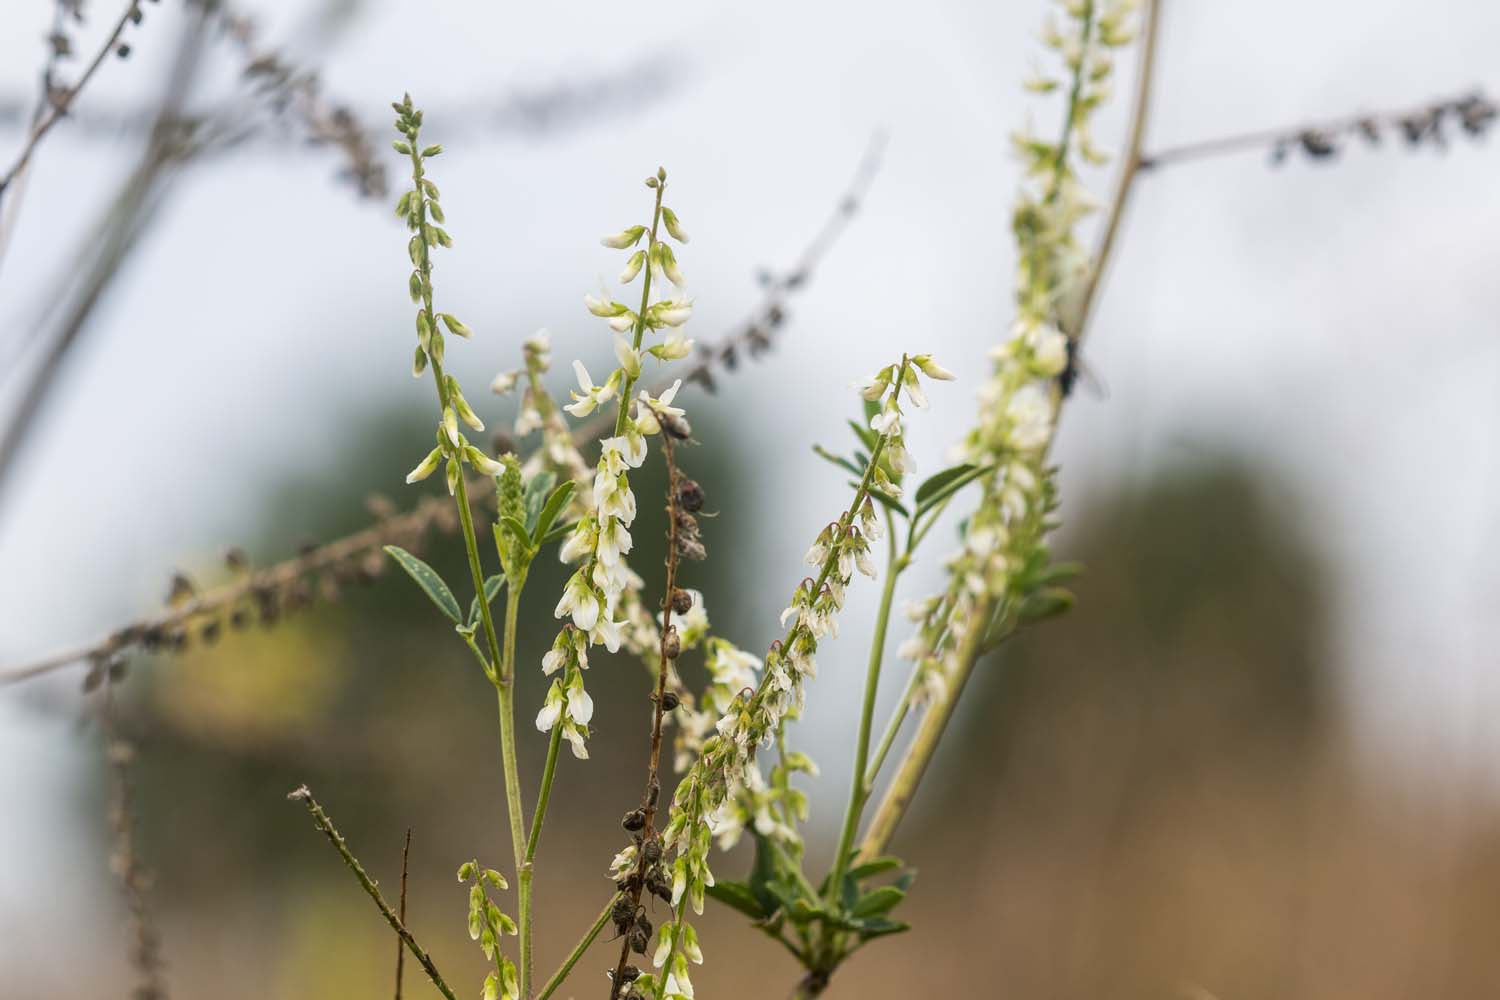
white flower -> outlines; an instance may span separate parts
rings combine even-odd
[[[523,437],[543,426],[543,419],[539,410],[533,406],[525,406],[519,411],[514,427],[514,432],[517,437]]]
[[[659,360],[670,361],[679,360],[688,356],[691,352],[694,341],[674,332],[667,335],[661,343],[650,349]]]
[[[575,562],[593,552],[597,543],[598,534],[595,529],[593,519],[588,517],[581,519],[559,549],[559,560],[565,563]]]
[[[1032,367],[1037,374],[1050,377],[1055,376],[1063,371],[1067,363],[1068,341],[1067,336],[1054,326],[1046,324],[1032,330],[1027,337],[1027,342],[1032,351],[1033,359]]]
[[[601,238],[601,244],[609,248],[620,249],[628,248],[638,242],[645,231],[645,226],[637,225],[627,228],[619,233]]]
[[[1034,381],[1018,389],[1007,406],[1005,416],[1010,425],[1007,437],[1011,446],[1021,450],[1035,449],[1046,443],[1050,437],[1052,428],[1052,407],[1047,391]]]
[[[626,266],[619,276],[619,283],[624,284],[630,284],[639,273],[646,259],[646,252],[638,250],[629,259]]]
[[[599,299],[587,294],[584,297],[585,306],[593,315],[605,318],[617,317],[630,311],[624,304],[606,299]]]
[[[880,434],[887,434],[900,429],[900,413],[894,409],[888,408],[870,418],[870,428]]]
[[[584,417],[613,397],[615,390],[617,376],[613,373],[603,386],[596,386],[581,360],[574,360],[573,367],[582,393],[572,391],[571,395],[575,402],[563,407],[576,417]]]
[[[436,447],[406,476],[405,483],[410,484],[426,479],[435,471],[441,461],[442,451],[441,447]]]
[[[518,371],[502,372],[495,376],[490,385],[491,391],[498,395],[504,395],[510,392],[515,386],[521,373]]]
[[[556,725],[562,715],[564,701],[559,684],[555,680],[550,688],[543,707],[539,712],[535,721],[537,729],[543,732],[548,732]]]
[[[681,387],[683,380],[677,379],[669,388],[662,392],[661,396],[653,399],[644,389],[640,391],[636,409],[636,424],[641,433],[648,435],[659,433],[661,429],[657,414],[662,414],[672,418],[680,418],[686,413],[683,409],[670,405]]]
[[[563,735],[568,741],[576,759],[588,759],[588,754],[585,742],[585,734],[582,728],[571,723],[564,723]]]
[[[621,366],[632,379],[639,376],[641,369],[641,359],[640,354],[624,337],[616,337],[614,347],[616,356]]]
[[[935,362],[929,354],[922,354],[914,356],[909,360],[927,376],[935,380],[946,381],[953,380],[957,377],[952,373]]]
[[[692,309],[692,300],[685,298],[677,298],[661,301],[652,308],[652,315],[658,324],[670,327],[677,327],[682,325],[690,318]]]
[[[628,530],[618,519],[609,518],[598,534],[595,549],[596,554],[600,561],[611,566],[619,563],[623,555],[631,551],[633,540]]]
[[[555,609],[554,616],[560,618],[571,615],[574,626],[586,631],[592,630],[599,619],[601,610],[598,597],[583,576],[581,570],[571,577]]]
[[[598,644],[602,644],[612,653],[618,651],[622,641],[624,627],[629,623],[622,621],[613,621],[611,615],[607,614],[600,617],[596,625],[590,632],[590,640]]]
[[[628,310],[609,319],[608,324],[611,329],[618,333],[623,333],[631,330],[636,324],[636,315]]]
[[[584,688],[580,675],[575,675],[574,682],[569,685],[566,698],[567,710],[570,721],[580,725],[585,725],[591,720],[594,709],[593,701]]]

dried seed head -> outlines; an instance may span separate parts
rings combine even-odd
[[[704,495],[701,487],[695,480],[684,478],[679,482],[677,490],[677,500],[679,505],[688,512],[695,513],[702,510],[704,502]]]
[[[678,615],[685,615],[691,610],[693,601],[691,595],[686,591],[680,588],[674,588],[670,597],[670,604],[673,612]]]

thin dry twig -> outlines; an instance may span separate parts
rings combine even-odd
[[[1380,143],[1383,132],[1396,132],[1409,146],[1432,145],[1442,148],[1447,144],[1446,124],[1450,119],[1468,136],[1476,138],[1486,135],[1500,115],[1500,107],[1480,89],[1456,97],[1431,101],[1413,108],[1354,114],[1290,127],[1249,131],[1167,147],[1140,158],[1139,169],[1145,170],[1250,150],[1268,151],[1274,162],[1280,162],[1293,151],[1300,151],[1313,160],[1326,160],[1338,155],[1343,137],[1356,137],[1373,145]]]
[[[432,528],[451,529],[452,506],[447,497],[428,496],[401,514],[387,500],[375,504],[378,522],[365,529],[306,550],[295,557],[250,573],[240,572],[232,582],[196,594],[166,610],[129,623],[98,639],[1,672],[0,686],[21,682],[78,664],[103,662],[128,650],[175,651],[186,648],[196,638],[218,638],[227,617],[231,625],[247,625],[253,614],[266,624],[317,597],[307,580],[318,577],[325,587],[373,577],[383,569],[382,547],[390,543],[413,549]],[[789,296],[808,287],[820,262],[847,229],[869,189],[879,165],[884,139],[877,135],[863,155],[853,179],[829,217],[786,276],[767,280],[760,302],[735,333],[699,352],[698,361],[685,377],[713,391],[716,370],[735,371],[742,354],[757,358],[773,347],[775,334],[786,322]],[[589,441],[608,430],[608,422],[595,417],[574,428],[575,441]],[[480,479],[470,485],[476,497],[493,493],[493,482]]]
[[[68,112],[73,102],[94,76],[111,53],[128,54],[128,47],[122,48],[121,39],[126,27],[142,15],[138,0],[130,0],[104,42],[73,86],[48,95],[49,109],[33,126],[20,152],[12,165],[0,179],[0,201],[4,196],[6,190],[27,168],[34,152],[41,141]]]
[[[383,897],[377,886],[348,847],[346,842],[305,784],[288,794],[287,798],[292,801],[302,802],[307,808],[318,830],[324,834],[379,909],[388,923],[412,953],[439,991],[449,1000],[458,1000],[431,959]]]
[[[407,827],[403,847],[398,916],[404,925],[406,919],[406,907],[407,901],[409,856],[413,829]],[[403,941],[398,938],[395,978],[394,1000],[401,1000],[405,950]]]
[[[619,959],[611,979],[610,1000],[617,1000],[627,985],[626,973],[632,949],[643,951],[649,945],[650,931],[638,936],[635,932],[643,893],[647,887],[649,871],[660,863],[662,848],[654,827],[661,790],[659,772],[664,717],[669,708],[667,686],[668,666],[679,654],[679,639],[671,620],[678,593],[676,584],[679,559],[684,547],[683,531],[692,532],[691,512],[682,506],[687,495],[701,496],[696,483],[692,483],[693,494],[687,494],[684,487],[692,481],[681,478],[675,462],[675,440],[689,435],[684,423],[658,411],[656,416],[662,428],[661,441],[667,472],[667,499],[668,541],[666,554],[659,651],[661,667],[656,673],[656,686],[652,696],[653,714],[647,777],[640,807],[627,817],[627,830],[640,824],[635,837],[637,851],[634,869],[626,878],[621,890],[628,900],[632,929],[623,935]]]
[[[138,981],[131,995],[138,1000],[165,1000],[167,993],[162,965],[160,939],[146,901],[146,893],[154,879],[142,863],[136,848],[136,822],[131,767],[135,758],[135,747],[120,733],[113,696],[113,683],[118,671],[106,671],[102,694],[101,727],[109,773],[108,823],[111,843],[110,868],[118,880],[126,902],[132,939],[130,959]]]

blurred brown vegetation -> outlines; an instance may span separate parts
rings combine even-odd
[[[905,937],[878,942],[837,975],[829,996],[1315,998],[1500,996],[1500,818],[1459,783],[1400,789],[1354,760],[1341,719],[1320,556],[1268,471],[1212,457],[1088,498],[1065,531],[1061,555],[1087,563],[1072,614],[1023,636],[984,669],[896,848],[922,871],[902,914],[917,926]],[[155,893],[175,995],[227,998],[389,995],[393,958],[387,928],[284,792],[307,779],[367,864],[394,890],[403,828],[415,825],[410,923],[453,983],[478,987],[482,960],[462,931],[463,899],[451,873],[461,859],[506,866],[493,698],[441,624],[400,579],[389,577],[338,605],[138,673],[150,694],[134,705],[131,725],[144,736],[140,770],[143,852],[161,876]],[[638,666],[623,659],[590,672],[601,723],[587,767],[565,762],[538,865],[540,962],[550,969],[606,898],[605,864],[621,840],[616,820],[640,792],[646,686]],[[696,980],[703,997],[784,996],[797,976],[789,957],[714,904],[700,927],[708,962]],[[750,513],[729,506],[707,528],[711,559],[700,578],[719,626],[741,635],[729,566],[745,564]],[[356,509],[355,498],[289,490],[268,506],[280,524],[336,529],[320,512]],[[77,970],[32,969],[0,994],[83,995]],[[734,470],[700,451],[693,470],[715,496],[739,496]],[[605,951],[589,954],[563,995],[588,997],[605,991]],[[96,941],[90,984],[109,982],[124,946]],[[536,775],[544,740],[522,736],[523,774]],[[443,570],[458,569],[451,539],[435,539],[430,555]],[[522,705],[538,703],[541,678],[523,671]],[[637,566],[654,566],[659,540],[641,537]],[[815,789],[815,813],[832,813],[839,790]],[[413,434],[396,419],[370,439]],[[79,822],[89,822],[99,806],[88,789]],[[546,594],[559,582],[540,578],[530,592]],[[408,970],[408,996],[428,989]],[[726,875],[745,861],[721,859]]]

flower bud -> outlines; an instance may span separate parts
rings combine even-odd
[[[681,226],[677,216],[672,209],[666,207],[662,208],[662,219],[670,235],[680,243],[689,243],[689,236]]]
[[[435,471],[442,456],[442,448],[434,448],[424,459],[424,460],[407,475],[405,480],[408,485],[426,479]]]
[[[615,249],[624,249],[635,245],[646,231],[644,226],[638,225],[628,228],[612,236],[607,236],[601,239],[602,245]]]

